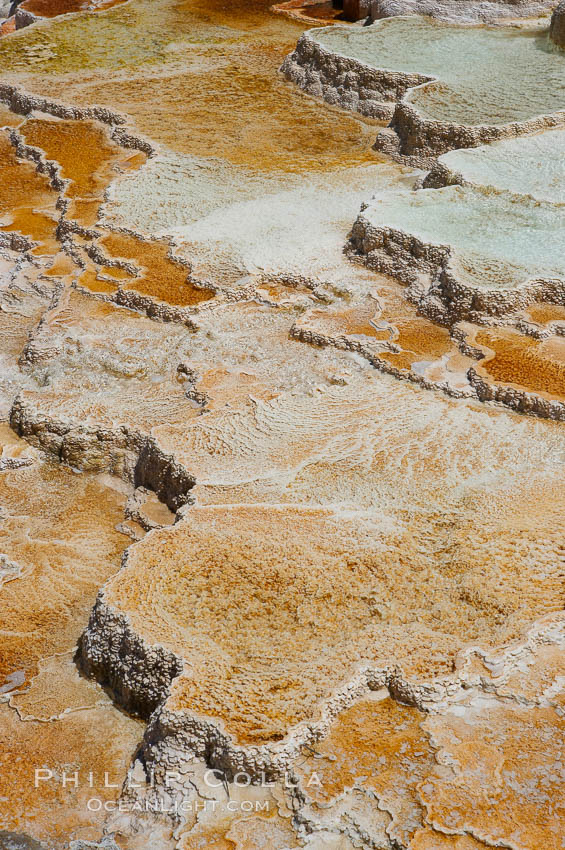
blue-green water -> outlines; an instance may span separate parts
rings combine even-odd
[[[565,51],[560,51],[551,44],[546,31],[511,28],[457,27],[414,17],[385,19],[365,28],[334,27],[311,31],[311,35],[327,49],[358,60],[373,67],[409,73],[420,73],[439,80],[412,91],[408,97],[420,113],[432,118],[470,125],[485,124],[503,124],[565,109]]]
[[[466,181],[476,184],[495,187],[517,193],[529,194],[538,199],[558,203],[565,203],[565,129],[550,130],[531,136],[509,139],[472,149],[455,150],[439,158],[450,170],[461,174]]]
[[[363,214],[373,225],[389,227],[415,235],[423,242],[451,247],[458,277],[480,287],[514,287],[532,278],[565,277],[565,207],[541,202],[530,198],[497,191],[455,186],[441,189],[399,192],[374,200]]]

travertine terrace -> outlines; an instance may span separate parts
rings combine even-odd
[[[138,0],[94,4],[25,0],[17,10],[2,6],[0,105],[0,850],[485,850],[560,850],[565,829],[563,788],[565,363],[563,95],[565,53],[549,38],[550,3],[372,3],[373,26],[340,26],[330,4],[219,3],[214,0]],[[334,24],[303,33],[315,21]]]
[[[368,472],[366,500],[378,498],[381,508],[377,517],[368,505],[360,512],[304,506],[298,495],[286,505],[193,507],[181,522],[131,549],[124,569],[102,590],[81,645],[85,666],[116,692],[122,704],[147,716],[159,705],[147,740],[177,753],[182,744],[228,771],[280,771],[297,752],[298,744],[318,739],[332,715],[366,688],[401,687],[396,681],[408,677],[405,687],[424,703],[433,677],[449,671],[459,649],[479,637],[494,645],[519,637],[533,611],[559,610],[560,580],[552,603],[547,582],[536,579],[541,564],[528,571],[528,560],[514,550],[510,569],[491,551],[492,587],[484,575],[485,555],[476,555],[468,538],[473,513],[504,511],[505,492],[489,505],[488,495],[476,489],[467,509],[441,501],[433,506],[453,525],[447,574],[430,556],[443,543],[441,530],[431,521],[417,535],[430,534],[429,546],[409,544],[415,526],[402,521],[409,505],[396,506],[391,494]],[[559,551],[548,540],[542,557],[550,573]],[[472,488],[463,478],[458,487],[464,492]],[[436,684],[438,699],[448,685]],[[391,644],[395,646],[393,666],[389,662]],[[527,484],[521,498],[532,499]],[[170,696],[160,707],[172,680]],[[530,534],[520,529],[523,544]],[[510,528],[506,544],[513,549]],[[432,633],[435,651],[427,646]],[[402,641],[396,634],[402,622]]]
[[[423,309],[451,323],[461,319],[479,320],[489,316],[502,316],[534,302],[546,300],[563,305],[565,301],[565,257],[557,235],[565,224],[563,207],[524,196],[494,191],[487,187],[450,186],[442,188],[400,192],[371,201],[361,213],[352,229],[351,248],[378,270],[391,272],[418,290]],[[537,261],[536,251],[541,248],[545,259]],[[430,284],[426,286],[421,276],[427,272]],[[522,226],[522,239],[515,238]]]
[[[349,247],[353,255],[378,271],[391,273],[405,284],[407,295],[421,312],[450,327],[463,352],[480,360],[468,369],[467,376],[480,398],[497,400],[514,408],[561,420],[564,415],[561,361],[564,308],[564,254],[557,236],[563,209],[562,130],[551,130],[519,140],[505,140],[471,150],[457,150],[441,156],[423,182],[424,190],[390,195],[365,204],[352,230]]]
[[[308,93],[349,110],[377,118],[391,119],[389,129],[377,136],[377,148],[416,164],[429,165],[430,158],[454,148],[463,148],[529,133],[565,123],[561,93],[565,71],[562,54],[553,48],[546,27],[479,27],[441,24],[425,18],[400,16],[376,21],[372,27],[331,27],[307,31],[282,65],[283,74]]]

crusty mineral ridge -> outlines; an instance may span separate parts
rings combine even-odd
[[[549,243],[561,227],[562,207],[504,193],[496,193],[486,189],[451,186],[375,200],[365,204],[352,229],[349,244],[351,255],[358,258],[377,271],[393,275],[409,286],[409,296],[426,315],[449,325],[461,320],[480,321],[486,317],[502,317],[537,302],[546,301],[559,305],[565,304],[565,265],[556,252],[552,258],[547,251],[547,263],[536,266],[535,246]],[[499,238],[489,225],[496,220],[503,232],[511,233],[510,239]],[[530,232],[524,220],[537,224]],[[474,227],[465,232],[465,224],[473,221]]]
[[[555,238],[561,229],[565,180],[562,163],[563,130],[557,129],[519,139],[506,140],[471,150],[457,150],[441,156],[423,181],[424,190],[378,196],[363,206],[350,235],[350,252],[375,270],[393,275],[408,286],[408,296],[423,313],[450,326],[461,320],[488,323],[508,317],[525,327],[527,308],[544,303],[557,321],[565,299],[565,267],[563,254]]]
[[[408,74],[377,69],[352,58],[325,49],[315,38],[315,31],[308,31],[301,36],[293,53],[286,57],[280,69],[284,76],[310,95],[323,98],[327,103],[377,119],[390,119],[394,115],[395,107],[409,89],[430,81],[430,77],[420,74]]]
[[[378,21],[370,28],[331,27],[307,31],[301,36],[293,53],[286,57],[280,69],[285,77],[313,96],[321,97],[329,103],[373,118],[390,119],[390,127],[377,136],[376,149],[416,165],[427,165],[435,156],[456,148],[465,148],[534,132],[550,127],[564,125],[565,115],[555,90],[550,90],[546,104],[530,92],[521,99],[518,93],[504,104],[502,92],[512,85],[509,75],[511,64],[521,80],[531,78],[537,61],[539,79],[545,72],[540,69],[547,61],[558,76],[564,72],[559,57],[544,58],[548,52],[543,49],[547,35],[536,30],[527,34],[519,30],[472,30],[462,27],[439,25],[428,19],[398,17]],[[510,44],[514,45],[514,55],[492,63],[492,51],[510,50]],[[398,39],[384,56],[390,37]],[[466,72],[470,62],[476,68],[474,76]],[[440,59],[438,48],[443,39],[446,43]],[[467,32],[465,49],[460,41]],[[478,73],[479,78],[473,91],[473,81]],[[502,85],[500,77],[508,75]]]
[[[342,304],[308,310],[292,325],[291,334],[296,339],[322,347],[330,346],[359,354],[377,369],[411,381],[427,388],[440,389],[452,396],[462,398],[474,395],[466,374],[473,361],[470,355],[461,353],[458,338],[452,338],[448,329],[437,324],[418,313],[417,307],[407,300],[402,284],[383,277],[378,288],[362,298],[352,299],[345,308]]]
[[[565,3],[561,1],[552,14],[550,29],[550,37],[553,42],[560,47],[565,48]]]

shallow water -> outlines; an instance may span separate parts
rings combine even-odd
[[[71,181],[66,190],[67,197],[90,199],[99,197],[115,175],[111,170],[112,165],[124,159],[126,155],[123,149],[109,140],[104,128],[94,122],[60,121],[47,121],[43,119],[28,119],[20,131],[27,143],[44,151],[47,158],[54,160],[60,165],[60,174],[62,178]]]
[[[517,139],[510,139],[477,148],[451,151],[440,158],[440,161],[452,171],[461,174],[466,181],[518,193],[529,194],[538,199],[558,203],[565,203],[565,130],[559,129]]]
[[[486,124],[503,124],[561,110],[565,107],[565,54],[551,46],[546,31],[528,31],[506,28],[478,28],[458,27],[412,18],[391,18],[365,28],[332,27],[314,32],[314,38],[327,48],[375,67],[409,73],[418,73],[437,78],[437,82],[414,91],[409,97],[420,112],[431,118],[469,125]]]
[[[475,342],[484,348],[487,359],[481,366],[490,378],[496,383],[517,386],[542,395],[562,400],[565,396],[565,340],[561,337],[539,340],[529,337],[525,337],[513,329],[496,328],[481,330],[475,337]]]
[[[277,74],[285,55],[292,50],[304,27],[282,16],[265,13],[265,4],[203,4],[196,0],[139,0],[102,12],[45,21],[0,42],[0,59],[6,78],[43,95],[79,104],[102,104],[129,117],[136,130],[182,154],[218,157],[253,170],[291,172],[319,171],[379,160],[371,148],[377,129],[355,116],[313,101]]]

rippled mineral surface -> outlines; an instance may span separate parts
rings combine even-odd
[[[565,837],[565,490],[565,451],[564,52],[548,39],[549,18],[501,26],[468,26],[483,15],[453,1],[448,24],[417,16],[384,18],[368,27],[339,25],[341,10],[330,5],[209,0],[26,0],[0,9],[0,850],[482,850],[560,850]],[[417,115],[408,136],[425,157],[374,142],[399,132],[401,115]],[[379,14],[398,15],[400,5],[381,3]]]

